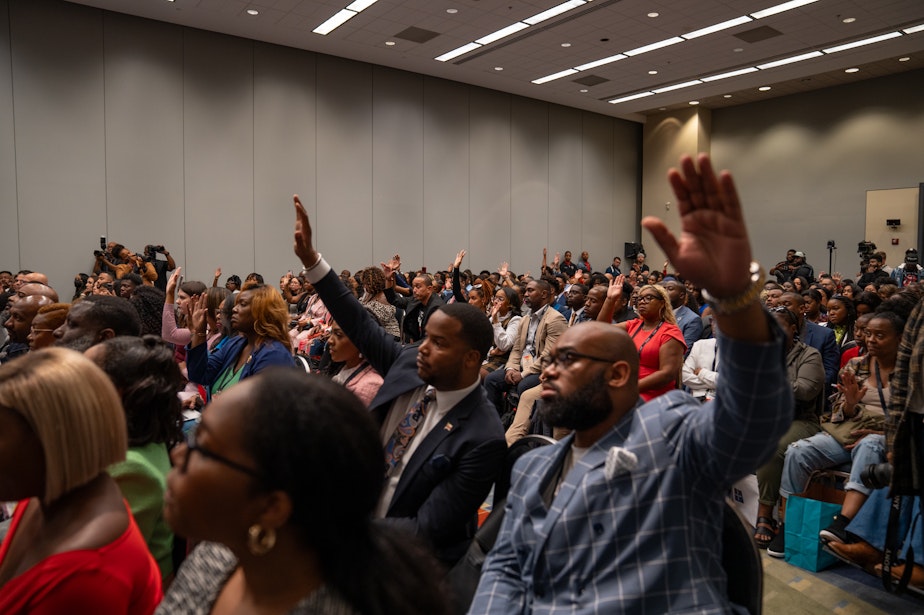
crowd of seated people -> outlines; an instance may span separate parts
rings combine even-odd
[[[563,356],[558,342],[588,321],[624,330],[639,362],[633,384],[644,403],[686,388],[705,408],[720,388],[718,329],[704,293],[669,264],[652,272],[642,252],[594,271],[586,250],[574,261],[570,250],[548,262],[545,249],[537,273],[517,275],[503,262],[495,271],[462,269],[466,251],[461,249],[445,271],[403,271],[400,256],[355,272],[334,272],[308,244],[296,247],[305,269],[281,275],[278,290],[254,272],[244,280],[217,270],[211,284],[186,279],[163,246],[148,246],[141,256],[114,242],[98,254],[93,273],[76,275],[72,304],[61,303],[43,274],[0,272],[0,294],[6,338],[0,351],[0,417],[21,435],[20,455],[38,459],[48,437],[22,404],[3,397],[5,382],[71,363],[82,380],[98,384],[98,371],[77,355],[82,352],[111,379],[121,416],[105,428],[121,437],[85,475],[50,489],[52,461],[35,462],[47,475],[27,475],[4,499],[20,501],[0,552],[0,606],[44,612],[71,600],[110,600],[108,593],[81,591],[66,567],[42,605],[31,592],[31,567],[74,549],[104,552],[129,536],[120,573],[131,612],[158,612],[222,611],[234,601],[268,599],[289,612],[446,612],[454,598],[440,584],[442,571],[460,561],[477,527],[476,518],[501,468],[506,448],[530,432],[566,438],[575,428],[549,419],[547,375],[578,359]],[[889,500],[860,481],[864,468],[886,461],[884,426],[891,390],[889,385],[905,321],[922,297],[916,251],[909,250],[902,265],[886,273],[883,255],[873,255],[853,280],[822,272],[817,279],[803,252],[792,249],[759,294],[782,333],[787,378],[795,399],[791,424],[757,474],[760,496],[754,539],[772,555],[784,554],[785,499],[801,491],[812,470],[851,465],[844,508],[819,538],[874,573],[884,539],[874,530]],[[44,553],[29,554],[22,543],[73,499],[106,515],[106,526],[56,528]],[[174,568],[174,531],[195,546],[179,569]],[[430,581],[399,595],[387,587],[410,583],[405,574]],[[295,354],[310,358],[310,374],[296,368]],[[114,506],[110,476],[128,505]],[[66,460],[81,453],[62,447]]]

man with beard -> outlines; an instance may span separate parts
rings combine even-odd
[[[115,337],[126,335],[139,336],[141,332],[141,321],[136,309],[129,301],[117,297],[102,295],[91,295],[71,305],[65,322],[53,332],[56,339],[55,345],[82,352],[94,345]]]
[[[722,334],[720,338],[722,373],[716,400],[703,405],[682,391],[672,391],[645,404],[638,395],[638,352],[626,332],[603,322],[583,323],[564,332],[543,368],[543,420],[575,431],[557,444],[530,452],[515,463],[499,538],[487,559],[470,613],[604,613],[731,612],[721,560],[724,495],[729,486],[764,463],[793,419],[793,402],[783,360],[783,334],[758,302],[764,274],[751,259],[751,249],[731,175],[715,176],[707,155],[700,154],[698,170],[690,156],[681,159],[681,171],[672,169],[669,175],[681,216],[682,234],[677,240],[658,218],[642,220],[680,274],[706,290]]]

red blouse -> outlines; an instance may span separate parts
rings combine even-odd
[[[663,321],[657,328],[650,331],[645,331],[641,329],[645,321],[640,318],[627,322],[627,332],[633,340],[639,353],[639,379],[646,377],[660,369],[660,350],[662,345],[672,339],[678,340],[685,350],[686,346],[682,332],[676,325]],[[676,380],[672,380],[661,387],[641,392],[640,395],[646,402],[671,390],[676,388]]]
[[[151,615],[162,598],[160,573],[129,511],[129,524],[124,533],[111,543],[97,549],[68,551],[51,555],[0,587],[0,613],[7,615],[26,613],[38,615],[55,615],[63,613],[92,613],[96,615]],[[9,546],[31,500],[24,500],[18,503],[7,537],[0,547],[0,564],[5,559]]]

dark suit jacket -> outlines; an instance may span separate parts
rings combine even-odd
[[[393,289],[385,288],[386,299],[397,308],[403,309],[405,313],[402,323],[402,338],[408,342],[418,342],[424,337],[426,323],[434,310],[445,303],[438,293],[433,293],[426,307],[413,297],[404,297],[395,293]],[[423,320],[420,322],[420,312],[424,313]]]
[[[836,383],[840,364],[840,350],[837,345],[835,335],[833,330],[810,322],[805,320],[803,329],[800,333],[800,340],[806,344],[818,350],[821,354],[825,372],[825,380],[827,385],[832,385]]]
[[[455,406],[418,446],[404,468],[386,516],[430,540],[438,557],[449,565],[464,555],[476,527],[477,510],[485,499],[499,471],[506,452],[504,432],[495,408],[486,398],[483,388],[479,386]],[[381,425],[395,399],[424,384],[416,372],[417,345],[403,347],[382,329],[341,282],[333,270],[314,286],[335,320],[371,364],[385,379],[369,409]]]

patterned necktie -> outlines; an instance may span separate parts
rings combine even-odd
[[[423,398],[411,407],[407,412],[392,435],[385,447],[385,471],[386,477],[394,469],[407,449],[410,442],[414,436],[418,427],[425,417],[428,405],[435,397],[435,389],[428,388]]]

